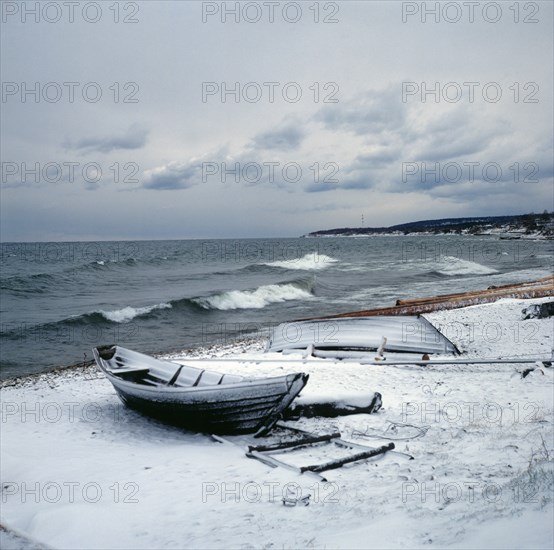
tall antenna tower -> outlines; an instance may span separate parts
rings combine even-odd
[[[364,215],[362,212],[361,219],[361,226],[364,227]]]

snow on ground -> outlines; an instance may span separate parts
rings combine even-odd
[[[284,468],[272,468],[245,456],[239,445],[215,442],[211,437],[165,426],[122,406],[109,382],[93,368],[67,370],[3,384],[1,431],[1,523],[54,548],[553,548],[554,437],[553,424],[554,377],[552,368],[539,368],[522,377],[522,372],[533,365],[372,366],[314,358],[304,363],[301,355],[264,354],[261,341],[232,343],[207,350],[182,353],[188,359],[205,355],[237,358],[235,362],[207,362],[204,367],[250,375],[273,375],[301,370],[311,375],[303,395],[379,391],[383,396],[383,408],[377,414],[325,419],[306,419],[288,424],[322,434],[339,429],[345,438],[362,445],[379,446],[394,440],[395,452],[325,473],[326,481]],[[554,319],[521,321],[522,308],[544,300],[505,300],[495,303],[426,315],[469,357],[551,357],[554,339]],[[283,506],[282,495],[310,496],[310,506]],[[10,536],[0,529],[0,543],[7,548],[33,548]],[[329,446],[310,450],[308,460],[332,456]]]

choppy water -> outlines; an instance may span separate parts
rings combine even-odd
[[[1,243],[0,336],[1,378],[32,373],[90,358],[93,345],[115,343],[146,352],[175,351],[193,346],[228,342],[247,335],[263,334],[267,328],[282,321],[394,304],[395,299],[463,291],[543,277],[552,273],[553,241],[499,241],[496,237],[445,236],[406,237],[378,236],[361,238],[290,239],[40,243]]]

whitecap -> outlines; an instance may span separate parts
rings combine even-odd
[[[235,290],[225,292],[211,296],[193,299],[197,304],[206,309],[230,310],[235,309],[260,309],[270,304],[292,300],[299,300],[312,297],[312,294],[306,289],[301,288],[291,283],[283,284],[264,285],[254,290],[249,290],[241,291]]]
[[[300,258],[264,263],[264,265],[293,270],[319,270],[324,269],[337,262],[338,260],[329,256],[313,252],[315,253],[309,253]]]
[[[498,273],[498,270],[482,265],[478,263],[450,256],[444,256],[439,262],[437,272],[447,276],[466,275],[485,275]]]
[[[138,316],[146,314],[157,309],[165,309],[173,307],[168,303],[162,303],[154,305],[136,308],[129,306],[118,310],[110,311],[105,311],[101,310],[100,313],[109,321],[120,323],[128,322]]]

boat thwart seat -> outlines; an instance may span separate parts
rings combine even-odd
[[[244,377],[236,375],[224,374],[218,372],[203,370],[198,374],[198,370],[195,369],[194,373],[194,377],[189,376],[193,373],[181,370],[174,383],[175,386],[191,386],[195,387],[204,386],[213,386],[217,385],[238,383],[244,380]]]

